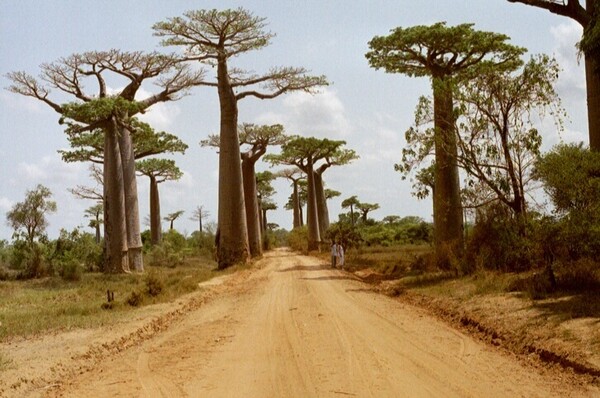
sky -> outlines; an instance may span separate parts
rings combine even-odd
[[[48,217],[50,238],[56,238],[61,228],[90,230],[83,213],[93,202],[74,198],[68,189],[79,185],[94,186],[86,163],[63,163],[57,150],[69,148],[63,129],[58,123],[59,115],[41,101],[9,92],[7,73],[21,70],[37,77],[41,65],[77,53],[112,49],[173,52],[178,49],[161,47],[151,28],[153,24],[195,9],[222,9],[243,7],[257,16],[266,18],[267,30],[276,35],[268,47],[238,57],[231,62],[234,66],[261,73],[275,66],[305,67],[314,75],[325,75],[331,84],[315,95],[291,93],[272,100],[244,99],[239,104],[239,123],[282,124],[286,133],[347,141],[346,148],[354,149],[361,158],[349,165],[331,168],[323,174],[326,187],[341,192],[341,196],[328,201],[331,221],[336,221],[343,199],[356,195],[360,201],[381,205],[369,215],[378,221],[387,215],[418,216],[429,221],[433,218],[431,199],[417,200],[411,193],[411,183],[394,170],[394,164],[400,161],[405,132],[413,123],[418,97],[432,94],[429,79],[387,73],[370,68],[365,57],[369,41],[375,36],[388,35],[391,29],[446,21],[448,25],[474,22],[474,29],[507,34],[511,43],[529,49],[526,59],[533,54],[545,53],[555,57],[562,69],[556,88],[568,115],[564,131],[559,134],[551,121],[540,121],[544,151],[561,142],[588,142],[583,65],[578,63],[575,46],[581,35],[581,28],[573,21],[542,10],[502,0],[264,0],[229,1],[195,0],[0,0],[0,174],[0,239],[11,240],[12,230],[6,222],[6,213],[40,183],[51,189],[58,211]],[[179,181],[161,183],[160,188],[162,216],[181,210],[186,211],[175,223],[175,228],[186,235],[197,229],[197,223],[189,218],[199,204],[209,212],[208,221],[216,222],[218,195],[218,159],[214,149],[200,147],[199,142],[219,130],[219,110],[217,92],[213,87],[199,87],[178,101],[155,105],[141,118],[158,130],[167,131],[179,137],[190,146],[184,155],[166,156],[175,160],[184,174]],[[292,224],[292,213],[283,209],[292,190],[287,180],[276,180],[274,200],[279,208],[268,213],[269,220],[288,230]],[[149,186],[147,177],[138,177],[138,187],[141,219],[149,214]],[[142,86],[142,94],[155,93],[159,88],[150,84]],[[50,96],[60,103],[72,100],[52,91]],[[270,165],[258,163],[257,171],[268,170]]]

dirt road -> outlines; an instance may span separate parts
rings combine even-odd
[[[266,255],[260,270],[233,276],[223,281],[216,298],[191,312],[154,338],[114,356],[92,371],[84,373],[67,382],[58,389],[46,392],[49,396],[87,397],[447,397],[536,397],[597,396],[599,390],[587,390],[569,385],[549,374],[540,374],[512,358],[472,339],[415,309],[392,299],[371,292],[350,274],[329,268],[314,258],[295,255],[286,251],[277,251]]]

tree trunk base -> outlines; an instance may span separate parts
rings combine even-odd
[[[128,255],[129,266],[132,270],[140,273],[144,272],[144,264],[143,259],[142,246],[137,248],[129,248]]]
[[[221,246],[218,251],[218,269],[221,270],[225,269],[236,264],[245,264],[248,259],[249,254],[247,249],[243,248],[236,250],[227,249]]]

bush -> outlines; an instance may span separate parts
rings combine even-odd
[[[186,256],[192,254],[193,250],[187,247],[187,242],[184,236],[174,230],[169,230],[167,233],[163,234],[162,242],[158,245],[154,246],[149,250],[148,257],[148,263],[153,266],[162,266],[172,268],[183,264]]]
[[[144,299],[144,295],[142,292],[134,290],[130,294],[126,301],[128,305],[135,307],[139,306],[143,303]]]
[[[357,248],[363,241],[362,235],[358,232],[358,228],[345,223],[338,222],[331,225],[327,231],[324,238],[330,242],[334,240],[341,244],[346,251],[352,248]]]
[[[508,272],[529,270],[534,264],[534,245],[527,233],[529,226],[523,221],[516,219],[505,206],[498,204],[489,206],[478,214],[478,219],[467,242],[465,263],[462,267],[464,271],[472,271],[476,269],[487,269]]]
[[[289,233],[288,238],[288,245],[292,250],[297,251],[303,253],[308,253],[308,231],[306,226],[304,226],[295,228]]]
[[[587,290],[591,291],[598,290],[600,291],[600,263],[597,262],[590,259],[580,259],[576,261],[565,265],[558,266],[556,271],[557,277],[557,283],[560,289],[578,291]]]
[[[59,274],[64,280],[69,281],[78,281],[82,279],[83,270],[76,259],[70,259],[69,261],[65,261],[59,264],[58,269]]]
[[[148,294],[153,297],[157,296],[163,291],[164,287],[164,285],[162,281],[158,276],[158,275],[153,273],[149,273],[146,277],[146,281],[145,282],[147,289]]]

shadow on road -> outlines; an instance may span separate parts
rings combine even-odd
[[[316,264],[314,265],[297,265],[277,270],[277,272],[282,272],[301,271],[320,271],[326,268],[322,265],[320,264]]]
[[[324,276],[311,278],[307,277],[301,278],[299,279],[308,280],[315,280],[319,281],[332,280],[359,280],[359,279],[353,276],[345,275],[331,275],[327,276]]]

